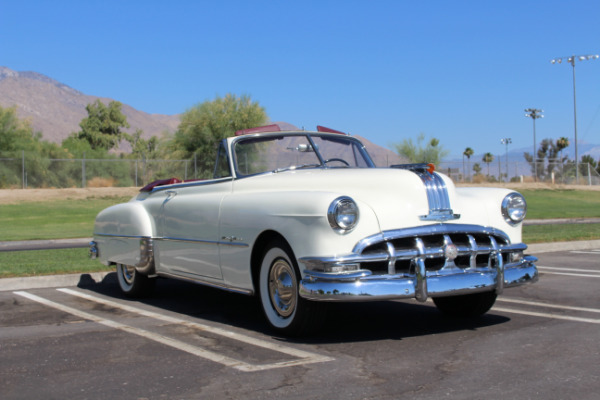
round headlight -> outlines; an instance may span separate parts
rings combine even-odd
[[[351,197],[343,196],[336,199],[330,204],[327,215],[331,227],[336,230],[340,231],[340,233],[344,233],[353,229],[357,224],[359,217],[359,210],[357,205]]]
[[[526,215],[527,205],[525,199],[521,194],[517,193],[511,193],[505,197],[502,203],[502,215],[508,224],[515,225],[523,221]]]

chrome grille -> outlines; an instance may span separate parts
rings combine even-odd
[[[504,263],[512,261],[512,253],[519,253],[526,249],[526,244],[511,244],[506,234],[497,230],[474,225],[441,224],[430,226],[387,232],[364,240],[356,246],[355,251],[360,254],[362,260],[360,268],[371,270],[373,274],[379,275],[386,274],[416,274],[417,260],[423,260],[427,273],[441,273],[445,270],[487,268],[495,268],[496,254],[501,255]],[[447,249],[455,250],[449,253]]]

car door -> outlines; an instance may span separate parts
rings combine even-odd
[[[187,187],[181,187],[166,190],[166,197],[161,207],[159,222],[159,228],[160,238],[158,242],[158,247],[161,270],[170,273],[195,279],[203,278],[222,279],[219,258],[219,219],[220,207],[223,197],[230,193],[232,185],[231,180],[216,182],[209,182]]]

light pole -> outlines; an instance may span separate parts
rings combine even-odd
[[[536,129],[535,120],[539,118],[543,118],[542,111],[544,110],[532,108],[527,108],[529,109],[525,109],[525,116],[532,118],[533,122],[533,153],[534,175],[534,181],[537,181],[537,156],[536,145],[537,147],[536,140]]]
[[[509,174],[508,165],[508,145],[512,143],[512,142],[511,138],[505,138],[501,139],[501,144],[505,144],[506,148],[506,177],[508,183],[508,172]]]
[[[598,59],[600,56],[596,54],[597,55],[586,55],[563,57],[556,58],[551,60],[551,64],[561,64],[564,60],[571,64],[573,68],[573,80],[574,122],[575,153],[576,175],[576,185],[579,180],[579,161],[578,154],[577,131],[577,123],[576,100],[576,88],[575,69],[575,65],[576,61],[582,61],[589,60]]]

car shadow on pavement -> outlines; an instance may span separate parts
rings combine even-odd
[[[150,297],[138,299],[130,299],[123,295],[118,286],[116,273],[110,273],[100,282],[96,282],[89,276],[83,275],[77,287],[120,300],[133,305],[140,303],[189,317],[256,332],[288,342],[320,344],[369,341],[389,339],[396,340],[411,337],[434,335],[458,331],[473,330],[509,322],[510,318],[494,314],[493,310],[479,318],[454,318],[446,316],[437,310],[431,302],[419,303],[414,300],[369,302],[359,303],[326,303],[327,318],[323,326],[317,332],[305,337],[289,338],[279,337],[271,331],[262,313],[260,303],[256,297],[232,293],[187,282],[168,279],[158,279],[154,294]]]

